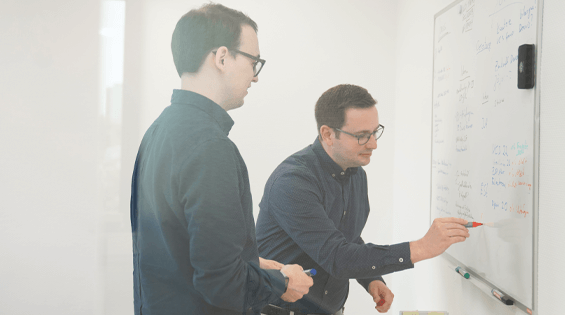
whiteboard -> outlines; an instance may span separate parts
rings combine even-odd
[[[523,44],[536,44],[538,12],[537,0],[458,0],[436,15],[434,28],[433,104],[431,186],[431,219],[451,216],[479,222],[492,222],[495,226],[470,229],[471,236],[464,242],[451,246],[446,253],[474,274],[530,309],[533,305],[533,268],[534,220],[534,195],[537,174],[535,104],[535,89],[517,89],[518,47]]]

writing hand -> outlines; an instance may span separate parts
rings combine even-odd
[[[468,229],[464,226],[469,221],[459,218],[436,218],[426,234],[422,239],[410,243],[411,259],[412,263],[435,257],[441,254],[452,245],[456,243],[465,241],[470,235]]]

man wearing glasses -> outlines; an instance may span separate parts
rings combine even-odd
[[[338,85],[323,93],[316,103],[315,113],[319,135],[313,144],[289,157],[277,167],[266,183],[256,227],[259,252],[262,257],[285,263],[292,263],[317,270],[311,291],[296,303],[290,303],[279,300],[265,307],[261,313],[269,315],[342,314],[349,289],[349,279],[356,279],[370,294],[379,312],[388,312],[394,296],[380,275],[415,267],[413,263],[439,255],[453,243],[464,241],[469,235],[465,226],[466,220],[454,218],[437,219],[428,232],[421,240],[386,246],[365,243],[360,236],[369,214],[367,178],[362,166],[369,164],[372,152],[377,148],[377,141],[383,134],[384,126],[380,124],[375,101],[365,88],[353,85]]]
[[[218,4],[207,4],[184,15],[177,24],[172,37],[172,50],[174,62],[181,80],[182,89],[173,91],[171,103],[148,129],[139,148],[132,180],[131,215],[134,267],[134,310],[135,315],[166,314],[257,314],[270,301],[277,299],[293,302],[301,298],[313,283],[298,265],[284,265],[258,257],[249,181],[246,166],[235,144],[227,136],[234,123],[227,111],[242,106],[249,87],[256,82],[265,60],[260,59],[256,23],[242,13]]]

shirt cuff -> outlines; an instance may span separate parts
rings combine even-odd
[[[271,269],[264,269],[265,272],[268,273],[272,287],[273,299],[270,300],[276,300],[280,298],[285,292],[285,279],[281,272],[279,270]]]
[[[395,272],[415,267],[411,261],[410,256],[410,246],[408,242],[397,244],[384,246],[372,245],[381,250],[375,252],[369,257],[370,261],[366,266],[369,269],[366,275],[367,279],[373,279],[376,277]],[[364,276],[362,276],[358,278],[366,278]]]
[[[386,283],[382,277],[380,276],[376,276],[378,277],[370,278],[356,279],[358,283],[364,287],[367,292],[368,292],[368,287],[370,283],[376,280],[382,281],[386,286]]]
[[[398,251],[398,263],[404,267],[406,267],[403,269],[409,268],[413,268],[414,264],[412,263],[411,258],[410,244],[409,242],[406,242],[394,245],[393,245]]]

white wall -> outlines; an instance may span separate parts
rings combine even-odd
[[[422,1],[403,0],[398,2],[396,90],[396,123],[394,185],[394,241],[419,238],[426,232],[429,219],[429,178],[431,131],[431,102],[433,47],[433,27],[434,15],[452,2],[448,0]],[[564,83],[563,74],[565,64],[560,57],[565,50],[562,32],[564,24],[559,17],[565,8],[563,2],[558,0],[545,0],[541,64],[542,72],[537,84],[541,88],[540,147],[539,261],[538,294],[538,314],[556,314],[560,308],[559,298],[565,291],[565,276],[557,272],[563,259],[562,249],[565,238],[558,225],[565,217],[562,210],[564,185],[561,180],[564,170],[561,164],[563,136],[560,127],[563,115]],[[514,307],[507,307],[460,277],[442,257],[417,264],[414,270],[393,274],[390,283],[395,293],[395,305],[389,313],[395,314],[400,310],[418,309],[423,310],[444,310],[452,314],[490,314],[495,315],[526,314]]]
[[[92,314],[99,304],[99,279],[98,232],[100,213],[97,174],[99,162],[98,102],[99,20],[100,1],[53,0],[49,1],[0,1],[0,190],[0,314]]]
[[[539,286],[538,296],[539,308],[539,314],[554,314],[562,311],[562,297],[565,290],[565,274],[557,272],[562,266],[561,262],[565,260],[563,249],[565,241],[565,236],[559,223],[565,221],[565,213],[562,209],[565,202],[565,184],[563,180],[565,173],[563,163],[565,136],[563,132],[563,118],[565,114],[565,79],[563,74],[565,70],[565,61],[563,57],[565,46],[564,24],[561,13],[565,11],[565,2],[558,0],[544,0],[545,5],[544,12],[542,52],[541,64],[542,70],[540,81],[541,86],[540,127],[540,159],[539,232],[538,280]]]

